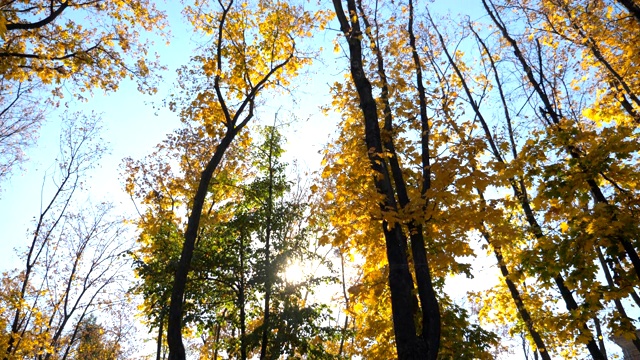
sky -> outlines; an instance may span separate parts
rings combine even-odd
[[[87,192],[79,198],[91,198],[93,202],[107,200],[114,202],[119,212],[133,216],[135,211],[132,201],[124,192],[120,168],[124,157],[139,159],[152,152],[155,145],[162,141],[168,133],[180,127],[180,121],[176,114],[160,106],[163,99],[175,89],[175,71],[179,66],[187,63],[195,45],[188,27],[182,20],[177,2],[169,1],[161,6],[167,9],[172,36],[170,46],[158,40],[151,52],[158,52],[162,63],[169,68],[162,75],[158,94],[153,97],[139,93],[134,81],[123,81],[116,92],[105,94],[97,92],[85,103],[69,102],[69,109],[73,111],[93,111],[103,116],[103,138],[109,143],[110,153],[103,158],[98,168],[92,171]],[[344,77],[347,64],[342,55],[333,53],[332,42],[335,32],[328,31],[318,35],[316,40],[326,44],[322,59],[313,66],[310,74],[302,75],[296,90],[297,101],[293,108],[298,120],[283,131],[287,140],[285,161],[290,162],[296,161],[302,170],[310,172],[320,169],[320,151],[336,132],[337,115],[323,115],[318,109],[330,102],[329,84]],[[14,172],[13,176],[2,184],[0,196],[0,227],[3,231],[0,243],[0,272],[22,265],[13,248],[24,249],[33,226],[33,218],[39,215],[40,201],[42,184],[46,174],[50,174],[57,153],[60,122],[53,115],[42,127],[38,144],[26,151],[30,160],[23,165],[23,170]],[[478,279],[496,278],[497,270],[490,259],[478,259],[475,264],[476,279],[470,280],[459,277],[448,282],[447,290],[455,300],[464,297],[464,290],[474,287],[489,287],[492,282],[479,283]],[[461,0],[437,0],[431,7],[434,12],[464,13],[474,19],[481,13],[479,1]],[[268,101],[262,111],[265,115],[276,111],[281,107],[291,108],[290,99],[278,98]],[[266,123],[272,122],[272,116],[265,116]],[[51,194],[43,194],[45,200]]]

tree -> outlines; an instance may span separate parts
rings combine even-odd
[[[105,337],[105,330],[101,325],[97,323],[97,319],[93,316],[90,316],[80,324],[78,332],[78,343],[76,346],[75,353],[71,358],[80,359],[85,359],[108,360],[120,358],[121,351],[118,343],[112,343]]]
[[[389,220],[383,219],[382,225],[385,236],[389,268],[389,284],[391,291],[392,310],[398,355],[400,359],[422,358],[434,360],[437,356],[440,338],[440,318],[437,300],[434,295],[427,263],[423,264],[426,268],[426,272],[417,272],[425,275],[425,280],[419,284],[424,317],[422,336],[416,336],[416,329],[413,319],[412,305],[414,283],[409,268],[406,247],[407,240],[399,223],[389,224]],[[352,0],[347,2],[348,11],[346,15],[341,1],[333,1],[335,12],[349,47],[350,69],[354,84],[357,90],[364,119],[365,137],[371,168],[375,172],[374,179],[377,193],[381,195],[380,207],[382,211],[389,210],[398,212],[396,201],[396,191],[393,187],[388,167],[383,157],[383,147],[376,103],[372,93],[372,85],[364,73],[362,49],[362,38],[364,33],[361,29],[356,2]],[[416,261],[426,256],[423,248],[418,250],[413,254],[420,254]],[[405,186],[404,181],[396,182],[396,186]],[[412,244],[412,249],[424,244]],[[428,158],[423,158],[424,164],[428,164]],[[415,233],[422,238],[422,231]],[[433,329],[427,325],[432,323]],[[395,156],[392,151],[391,156]],[[426,289],[422,290],[423,285]]]
[[[178,87],[166,103],[184,122],[147,159],[126,162],[126,190],[141,206],[138,247],[133,253],[148,327],[157,333],[157,359],[162,358],[168,344],[170,359],[225,357],[272,359],[281,358],[494,358],[504,330],[521,340],[525,356],[604,359],[611,354],[603,338],[622,334],[640,348],[630,304],[640,306],[639,207],[640,203],[638,37],[637,1],[482,0],[485,15],[475,21],[441,20],[411,0],[380,1],[332,0],[340,30],[335,49],[347,57],[350,77],[331,86],[333,108],[341,118],[337,138],[325,148],[323,167],[307,201],[305,192],[293,193],[281,159],[281,138],[273,127],[261,132],[251,122],[260,115],[265,96],[289,90],[294,78],[315,54],[301,46],[312,31],[325,25],[327,14],[307,12],[302,4],[256,0],[241,3],[201,1],[185,7],[186,17],[207,42],[179,72]],[[70,213],[78,156],[63,164],[59,190],[49,207],[45,206],[22,271],[4,276],[0,343],[8,357],[78,357],[81,352],[123,357],[115,327],[89,317],[92,306],[107,304],[101,297],[120,275],[99,271],[106,261],[114,272],[124,263],[108,247],[108,234],[119,234],[119,223],[104,221],[109,206],[97,206],[94,213]],[[7,36],[42,31],[23,46],[0,55],[6,62],[3,117],[7,126],[0,139],[11,151],[0,152],[8,164],[18,164],[20,151],[29,141],[29,133],[47,113],[32,102],[44,90],[70,83],[80,90],[96,86],[108,90],[129,72],[147,76],[142,69],[109,76],[98,71],[120,63],[99,47],[84,47],[64,37],[61,51],[47,41],[72,4],[64,1],[16,20],[34,2],[7,3],[14,13],[0,18],[0,31]],[[318,255],[320,245],[341,258],[342,290],[333,306],[313,303],[313,290],[331,277],[310,277],[294,283],[283,274],[293,261],[311,259],[323,265],[329,255]],[[469,294],[472,306],[450,297],[444,289],[450,275],[474,276],[474,255],[494,258],[501,281],[489,290]],[[121,14],[118,2],[97,5],[96,13]],[[61,249],[69,249],[70,266],[58,262]],[[62,287],[46,284],[46,279],[57,276]],[[14,36],[3,47],[20,44],[22,37]],[[503,332],[494,335],[485,324]],[[97,81],[87,74],[105,75]],[[356,269],[349,277],[348,262]],[[307,243],[318,241],[313,252]]]
[[[511,296],[503,297],[519,308],[516,316],[500,313],[517,323],[523,322],[538,349],[545,349],[541,334],[552,333],[543,341],[565,356],[577,356],[583,343],[593,358],[605,358],[604,346],[597,343],[592,331],[602,334],[598,313],[606,311],[601,300],[612,301],[615,305],[611,330],[635,338],[635,332],[620,299],[631,294],[614,291],[616,295],[598,295],[598,291],[615,288],[606,263],[627,257],[633,271],[637,222],[632,216],[626,218],[624,227],[616,221],[625,211],[621,203],[614,205],[607,198],[606,182],[615,183],[613,177],[619,164],[606,158],[625,159],[627,149],[604,145],[614,138],[616,143],[625,144],[633,115],[623,101],[607,100],[607,106],[617,109],[620,121],[616,126],[602,127],[590,118],[589,101],[597,101],[596,92],[603,93],[602,86],[609,83],[592,83],[585,73],[594,74],[601,70],[581,63],[582,56],[568,57],[586,44],[586,51],[599,52],[588,39],[576,43],[570,35],[575,26],[560,30],[590,9],[578,6],[569,12],[565,2],[531,3],[515,6],[509,2],[498,5],[492,2],[483,2],[497,32],[480,33],[476,24],[469,23],[467,27],[480,52],[482,62],[474,67],[464,63],[460,51],[447,52],[447,43],[432,20],[432,26],[447,57],[447,62],[456,72],[459,90],[464,93],[486,139],[486,147],[495,163],[484,169],[499,190],[502,186],[514,195],[485,201],[484,191],[478,189],[483,207],[483,235],[495,252]],[[568,312],[545,307],[546,302],[556,298],[562,299]],[[603,287],[596,276],[599,269],[605,273],[608,285]],[[596,224],[602,218],[608,219],[608,231]],[[526,19],[528,26],[521,32],[519,26],[521,19]],[[488,312],[496,313],[496,294]],[[526,286],[526,280],[535,279],[537,287]],[[546,309],[537,316],[530,309]],[[505,228],[504,219],[509,219],[512,228]],[[564,7],[564,14],[556,19],[555,15]],[[603,252],[611,255],[612,259],[604,260]],[[517,18],[508,16],[516,8]],[[491,109],[501,103],[499,113]],[[495,34],[501,41],[490,41]],[[558,292],[547,292],[555,286]],[[550,317],[559,319],[549,324]],[[524,237],[517,233],[524,229]],[[471,134],[467,141],[474,141]]]
[[[332,163],[323,170],[323,178],[337,177],[336,194],[329,188],[330,200],[337,199],[332,205],[346,209],[335,211],[333,222],[351,226],[354,213],[365,209],[372,219],[362,219],[360,231],[367,227],[370,234],[367,241],[376,242],[380,234],[372,230],[371,226],[380,226],[384,235],[387,259],[362,249],[373,271],[383,261],[389,264],[385,271],[388,275],[397,354],[399,358],[436,358],[443,347],[441,342],[445,337],[450,344],[455,343],[454,326],[444,329],[442,317],[453,321],[460,309],[439,304],[448,302],[446,297],[436,293],[443,283],[441,278],[447,271],[466,272],[468,265],[458,263],[454,257],[471,253],[463,234],[469,228],[468,207],[453,205],[463,203],[454,199],[468,199],[466,180],[454,172],[466,162],[474,159],[449,147],[446,125],[457,99],[440,93],[445,82],[436,78],[436,85],[428,89],[424,71],[428,63],[422,50],[426,47],[416,39],[424,38],[424,24],[417,16],[412,2],[400,4],[372,4],[369,8],[359,1],[348,1],[346,13],[341,2],[333,1],[335,10],[348,47],[352,84],[336,84],[334,105],[342,110],[344,138],[338,139],[339,147],[327,157]],[[363,193],[363,176],[373,177],[375,188],[366,187],[370,200],[363,204],[355,192]],[[483,348],[487,343],[480,342],[468,345],[477,347],[473,356],[487,356]],[[357,136],[358,121],[364,121],[364,144]],[[370,169],[358,164],[364,155],[369,159]],[[442,108],[432,108],[437,97],[442,97]],[[456,222],[454,213],[464,214],[461,223]],[[360,110],[355,108],[354,92],[358,96]],[[361,45],[366,38],[370,52]],[[435,155],[447,150],[455,154]],[[377,357],[389,357],[393,354],[386,353]],[[378,209],[370,208],[376,201]],[[418,295],[414,298],[414,285]],[[415,316],[421,320],[414,323]]]
[[[0,102],[4,107],[0,113],[0,181],[9,177],[13,169],[21,164],[25,160],[24,150],[30,146],[35,142],[37,135],[37,131],[45,116],[45,109],[39,106],[34,93],[37,91],[38,86],[34,84],[30,86],[20,84],[15,91],[15,95],[11,97],[11,93],[1,94]],[[6,87],[0,85],[0,89]]]
[[[165,15],[157,10],[154,3],[148,0],[130,1],[52,1],[30,0],[26,1],[3,1],[0,5],[0,34],[3,40],[0,51],[0,178],[8,176],[12,169],[24,160],[23,150],[35,142],[39,128],[50,109],[51,105],[57,106],[65,95],[65,89],[78,99],[85,99],[92,90],[115,91],[122,79],[136,79],[142,92],[155,93],[154,81],[159,64],[148,57],[149,42],[141,38],[140,30],[159,33],[165,24]]]
[[[292,194],[291,182],[286,179],[286,165],[280,161],[283,140],[274,127],[267,127],[262,133],[262,143],[253,151],[257,154],[253,164],[258,171],[257,175],[244,191],[245,200],[236,206],[237,215],[231,224],[235,229],[240,254],[238,274],[240,274],[238,303],[240,308],[241,339],[246,349],[255,348],[261,359],[277,359],[283,357],[333,358],[324,345],[333,340],[336,330],[326,324],[329,317],[327,305],[314,303],[308,297],[318,286],[331,281],[330,277],[323,278],[314,275],[301,279],[301,283],[293,283],[286,278],[287,267],[296,262],[310,264],[317,260],[323,265],[326,261],[308,249],[315,230],[308,227],[309,219],[302,194]],[[252,333],[245,331],[244,326],[253,324],[254,329]],[[241,358],[247,358],[247,349],[241,351]],[[264,299],[260,307],[258,299]]]
[[[578,99],[593,91],[608,91],[582,80],[572,79],[556,69],[571,69],[575,66],[566,59],[558,55],[558,49],[576,46],[569,31],[556,39],[559,28],[551,28],[547,35],[531,33],[534,37],[541,36],[545,46],[540,45],[542,41],[536,39],[535,47],[527,49],[525,41],[518,43],[503,23],[498,27],[514,53],[518,65],[525,70],[527,82],[539,100],[540,119],[546,130],[542,137],[547,143],[538,148],[543,151],[563,152],[569,158],[553,160],[540,165],[543,175],[538,186],[538,195],[533,203],[538,209],[546,210],[545,221],[559,220],[563,239],[558,241],[557,256],[566,259],[567,288],[574,288],[577,283],[583,284],[574,291],[584,302],[579,309],[575,302],[568,298],[568,289],[563,293],[569,312],[583,312],[581,325],[577,324],[579,335],[578,342],[585,342],[593,358],[603,358],[604,348],[598,348],[593,339],[589,340],[591,330],[584,324],[591,318],[595,318],[595,327],[599,331],[599,321],[593,312],[600,310],[602,305],[594,295],[594,288],[599,288],[595,274],[598,264],[605,273],[608,266],[601,255],[603,251],[613,257],[623,259],[626,255],[632,270],[637,271],[637,221],[634,216],[626,217],[624,207],[610,202],[606,187],[602,180],[611,179],[618,164],[612,164],[603,159],[614,154],[619,160],[625,156],[618,153],[628,151],[617,148],[604,148],[605,139],[617,138],[619,143],[625,144],[628,131],[622,121],[615,127],[598,129],[598,124],[589,121],[587,107]],[[623,331],[635,338],[634,327],[627,316],[618,295],[603,297],[614,302],[617,314],[611,325],[613,331]],[[593,71],[607,69],[609,76],[617,74],[611,65],[601,54],[609,44],[584,37],[585,51],[591,52],[600,63]],[[621,97],[615,96],[605,101],[608,107],[620,109],[633,119],[632,105],[623,98],[628,95],[633,103],[632,91]],[[566,3],[559,2],[552,5],[571,22],[575,21]],[[496,23],[499,19],[495,12],[499,7],[484,5]],[[609,219],[608,231],[597,224],[600,219]],[[567,246],[577,246],[587,251],[577,254]],[[581,12],[590,17],[592,9],[586,7]],[[545,18],[549,25],[555,26],[554,18]],[[632,76],[620,83],[623,88],[630,89],[623,84],[632,80]],[[575,23],[570,26],[580,34],[580,27]],[[617,222],[620,216],[625,217],[624,226]],[[530,157],[527,162],[535,165],[536,157]],[[554,280],[561,286],[561,275]],[[620,23],[622,32],[626,24]],[[593,14],[603,11],[596,8]],[[610,282],[608,286],[616,286]],[[530,60],[531,54],[535,60]]]
[[[333,85],[334,105],[342,117],[340,137],[326,150],[323,186],[332,225],[337,228],[334,242],[365,257],[360,285],[352,287],[353,314],[371,321],[357,330],[355,337],[376,338],[369,330],[388,335],[392,325],[384,318],[393,315],[398,356],[429,323],[425,317],[413,330],[411,314],[425,316],[415,304],[399,321],[401,310],[386,313],[370,298],[391,295],[392,309],[403,308],[393,298],[411,299],[411,286],[394,290],[395,277],[388,269],[390,294],[382,287],[379,274],[385,259],[372,249],[382,248],[381,235],[371,229],[382,224],[387,247],[396,227],[394,248],[402,251],[387,259],[411,267],[418,260],[412,246],[422,244],[417,234],[423,234],[434,291],[438,292],[442,269],[469,270],[454,257],[472,253],[469,245],[477,235],[496,258],[505,283],[489,292],[495,300],[479,314],[486,321],[510,322],[514,332],[525,332],[542,358],[551,358],[549,352],[571,357],[586,351],[594,358],[604,358],[605,349],[593,334],[603,335],[601,318],[609,318],[609,331],[635,338],[634,324],[624,308],[624,297],[636,302],[637,220],[635,205],[636,164],[629,160],[638,155],[634,132],[637,105],[634,99],[636,78],[635,44],[637,24],[628,7],[616,7],[615,2],[484,2],[490,25],[485,27],[476,22],[458,23],[436,22],[425,9],[415,9],[411,1],[389,4],[380,1],[368,7],[360,1],[348,1],[345,12],[340,1],[332,2],[348,47],[352,83]],[[394,353],[377,345],[366,356],[391,357]],[[403,275],[420,287],[419,270]],[[397,332],[400,323],[409,325],[402,339]],[[557,301],[565,305],[566,311],[549,305]],[[418,295],[419,306],[425,306],[427,297]],[[437,293],[438,302],[446,302],[446,296]]]
[[[145,299],[143,304],[149,328],[158,330],[158,356],[161,356],[163,344],[166,338],[167,320],[173,279],[180,255],[184,234],[184,214],[190,205],[192,194],[198,183],[201,170],[216,149],[216,140],[208,136],[204,126],[191,126],[186,122],[185,127],[168,136],[157,148],[155,152],[140,161],[126,160],[126,189],[134,200],[144,206],[144,211],[136,222],[142,233],[138,238],[138,249],[134,254],[137,274],[145,281],[135,289]],[[229,204],[241,196],[239,186],[253,173],[243,159],[250,156],[248,147],[251,142],[247,133],[239,134],[238,141],[230,146],[218,170],[208,195],[211,202],[204,213],[203,227],[210,223],[226,223],[234,216]],[[227,301],[229,293],[214,292],[207,280],[208,275],[192,275],[185,290],[184,323],[206,328],[215,323],[217,315],[210,306],[208,302]],[[199,242],[196,259],[192,266],[192,274],[207,273],[218,268],[215,261],[226,259],[227,252],[219,252],[227,244],[219,243],[228,236],[221,230]],[[198,256],[200,252],[210,255],[206,257]],[[220,254],[214,259],[211,254]]]
[[[203,168],[189,207],[189,217],[180,259],[176,270],[168,316],[168,341],[171,360],[185,359],[185,352],[182,340],[183,299],[200,226],[200,219],[209,193],[210,183],[228,148],[254,116],[259,95],[264,91],[289,82],[289,77],[295,76],[300,68],[311,60],[296,48],[297,39],[310,35],[309,29],[316,17],[299,6],[281,2],[258,1],[251,3],[236,4],[232,0],[227,3],[218,2],[217,6],[204,2],[195,7],[187,7],[185,11],[191,23],[198,29],[214,35],[214,41],[204,54],[194,57],[195,69],[180,71],[186,103],[171,102],[171,107],[178,110],[184,120],[199,121],[204,125],[207,135],[216,140],[216,149]],[[196,76],[203,76],[204,82],[192,83]],[[210,6],[219,8],[214,11]]]
[[[302,195],[293,196],[290,181],[286,179],[286,165],[280,161],[282,139],[274,127],[261,131],[261,143],[236,156],[233,146],[214,181],[218,199],[210,211],[203,213],[197,248],[194,252],[188,285],[185,292],[184,324],[186,329],[200,337],[203,343],[193,352],[214,357],[222,353],[242,359],[257,355],[271,360],[284,356],[308,356],[312,358],[331,358],[326,346],[332,342],[337,331],[327,324],[330,315],[326,305],[313,302],[309,294],[319,285],[331,279],[311,275],[298,284],[286,280],[286,268],[294,262],[326,261],[307,249],[314,231],[306,225],[309,221]],[[158,328],[158,345],[161,349],[171,284],[171,275],[179,257],[181,221],[170,221],[178,218],[180,210],[164,205],[162,199],[172,198],[175,202],[190,195],[162,185],[179,180],[167,178],[167,173],[154,173],[155,167],[149,166],[150,159],[143,163],[130,164],[129,169],[139,169],[132,173],[130,191],[142,197],[150,206],[141,221],[140,249],[136,251],[137,273],[142,280],[137,290],[145,297],[145,313],[152,328]],[[230,163],[241,163],[246,174],[233,180],[225,177]],[[153,154],[153,159],[164,161],[170,157]],[[144,178],[162,182],[146,185]],[[175,148],[170,152],[181,154],[183,149]],[[222,197],[234,192],[239,192],[233,197]],[[191,145],[184,144],[185,148],[194,149]],[[152,198],[144,196],[153,192]]]
[[[127,263],[123,257],[127,248],[123,238],[123,220],[111,214],[113,208],[107,202],[83,208],[75,206],[75,198],[81,190],[86,173],[92,168],[105,149],[99,137],[99,125],[95,116],[68,115],[60,140],[60,152],[54,176],[49,180],[54,185],[52,198],[43,204],[40,214],[36,218],[31,242],[22,256],[24,268],[2,274],[4,286],[0,299],[2,303],[2,316],[6,325],[1,333],[2,355],[3,359],[30,357],[39,359],[68,358],[75,348],[87,317],[99,308],[108,313],[126,304],[125,299],[117,301],[116,291],[122,283],[122,267]]]

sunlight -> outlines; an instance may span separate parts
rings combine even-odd
[[[284,278],[287,283],[292,284],[297,284],[301,282],[305,279],[304,267],[302,265],[299,261],[295,261],[290,263],[284,271]]]

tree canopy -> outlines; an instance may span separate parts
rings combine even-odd
[[[163,41],[171,26],[153,1],[0,1],[0,181],[24,161],[23,151],[34,143],[38,128],[67,95],[91,103],[93,90],[116,91],[124,79],[135,79],[139,89],[174,114],[176,128],[143,158],[126,158],[122,166],[122,187],[138,209],[125,223],[107,217],[113,206],[105,202],[82,211],[72,200],[82,189],[81,177],[104,150],[94,118],[76,114],[67,118],[53,197],[38,215],[21,259],[24,267],[4,273],[0,302],[0,350],[5,358],[126,358],[132,354],[121,338],[128,328],[104,320],[123,311],[108,294],[120,297],[123,305],[137,300],[141,326],[149,328],[155,359],[352,359],[410,359],[579,358],[608,359],[617,356],[611,341],[624,339],[639,352],[637,309],[640,304],[640,140],[640,3],[636,0],[477,0],[477,12],[464,16],[443,13],[438,1],[333,0],[324,2],[247,0],[182,1],[182,15],[197,42],[188,62],[176,69],[176,82],[163,98],[155,92],[163,58],[150,57],[151,41]],[[320,122],[324,114],[336,120],[331,138],[323,143],[322,162],[306,173],[288,161],[287,139],[303,123],[297,119],[298,93],[330,94],[330,99],[308,122]],[[326,79],[324,88],[304,89],[312,77]],[[451,286],[463,287],[464,298],[452,295]]]

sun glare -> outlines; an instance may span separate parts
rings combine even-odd
[[[297,284],[303,281],[305,277],[305,273],[304,268],[300,262],[297,261],[290,263],[284,271],[284,278],[287,283],[293,284]]]

